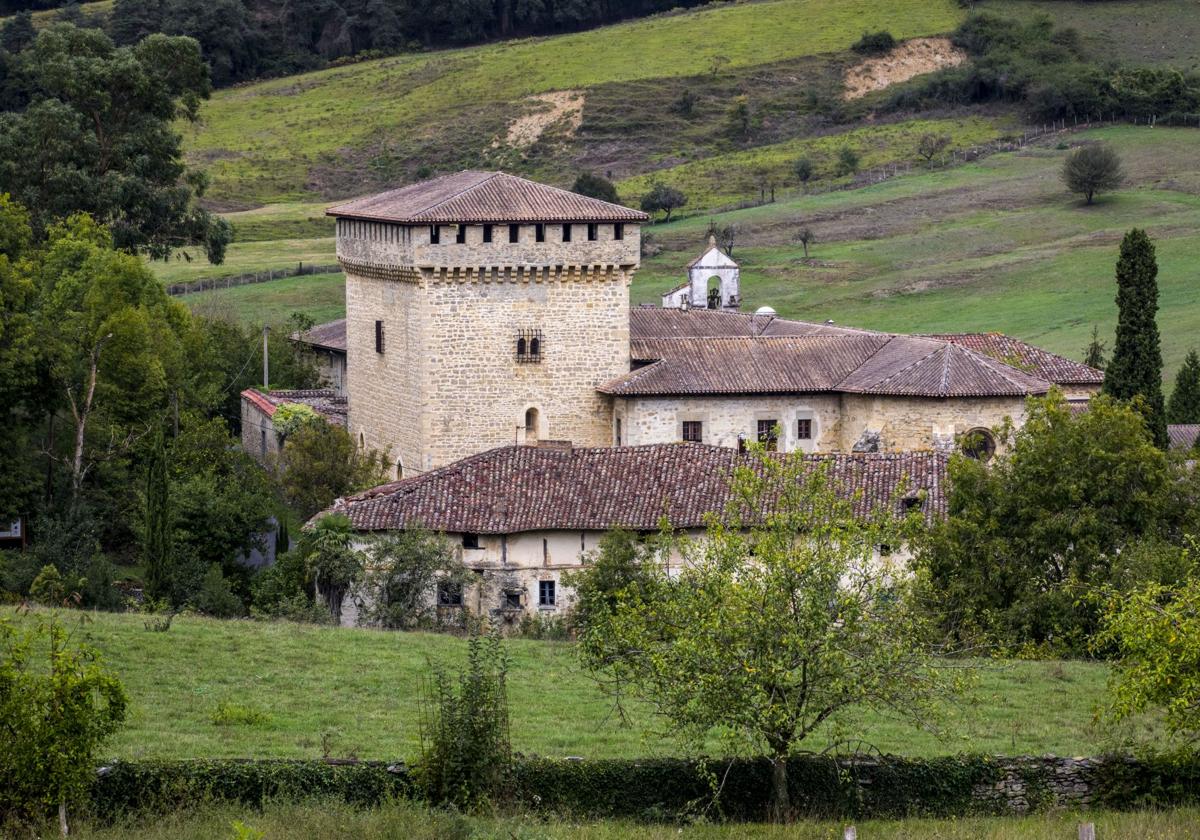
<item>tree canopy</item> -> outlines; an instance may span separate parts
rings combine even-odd
[[[1200,354],[1194,349],[1189,351],[1177,375],[1167,410],[1167,421],[1172,424],[1200,424]]]
[[[1070,154],[1064,163],[1062,174],[1063,181],[1072,192],[1084,194],[1087,205],[1093,204],[1095,192],[1115,190],[1123,181],[1124,175],[1120,158],[1112,148],[1106,145],[1092,145],[1081,147]]]
[[[180,139],[172,123],[177,119],[195,120],[200,102],[209,95],[208,71],[195,39],[154,34],[131,46],[117,48],[103,32],[58,23],[41,31],[31,45],[11,59],[10,72],[4,81],[3,97],[9,106],[0,117],[0,191],[8,192],[31,212],[32,230],[39,240],[56,223],[82,211],[109,228],[116,247],[164,258],[177,248],[197,243],[212,262],[221,262],[232,232],[228,224],[197,205],[207,183],[202,173],[187,170],[183,162]]]
[[[682,191],[659,182],[652,185],[650,191],[642,197],[640,207],[644,212],[652,213],[661,211],[665,213],[664,221],[668,223],[674,210],[686,205],[687,197]]]

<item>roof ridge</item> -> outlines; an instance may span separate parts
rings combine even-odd
[[[625,210],[633,209],[620,204],[574,192],[570,190],[552,185],[539,182],[517,175],[497,170],[494,174],[500,176],[516,179],[536,186],[542,188],[552,190],[577,199],[582,199],[603,204],[610,207],[615,207]]]

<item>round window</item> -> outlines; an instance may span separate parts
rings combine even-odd
[[[993,457],[996,451],[996,441],[992,432],[984,428],[975,428],[962,435],[960,442],[960,449],[968,457],[987,462]]]

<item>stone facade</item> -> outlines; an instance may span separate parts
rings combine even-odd
[[[261,462],[279,453],[279,441],[271,417],[260,403],[242,397],[241,408],[242,445],[245,451]]]
[[[628,288],[639,261],[640,236],[637,224],[574,224],[570,242],[563,242],[563,224],[514,225],[517,242],[510,242],[510,224],[473,225],[453,226],[410,226],[341,219],[338,223],[337,253],[346,271],[348,384],[351,434],[368,447],[388,450],[404,475],[417,474],[499,445],[551,438],[565,439],[586,447],[611,443],[611,401],[596,391],[597,386],[628,371],[629,325]],[[527,353],[519,356],[517,343],[523,339]]]
[[[613,440],[627,446],[683,440],[683,422],[701,421],[704,444],[732,447],[740,440],[756,441],[760,421],[776,420],[780,428],[779,450],[785,451],[822,452],[863,451],[862,440],[872,441],[867,451],[906,451],[953,447],[958,437],[971,430],[994,428],[1010,417],[1019,426],[1025,416],[1023,397],[962,398],[944,399],[840,394],[774,396],[632,397],[615,399]],[[810,439],[799,438],[801,419],[810,421]]]

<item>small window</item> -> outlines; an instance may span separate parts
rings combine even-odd
[[[396,480],[398,481],[404,479],[404,469],[402,461],[397,461],[395,470]]]
[[[260,429],[260,450],[261,454],[267,454],[267,435],[265,427]]]
[[[461,539],[462,547],[466,549],[479,549],[480,545],[479,539],[479,535],[475,533],[463,533]]]
[[[503,608],[511,610],[521,610],[521,591],[508,590],[503,593]]]
[[[683,441],[689,442],[702,443],[702,421],[683,421],[682,426],[682,437]]]
[[[986,462],[991,460],[996,451],[996,439],[988,429],[978,428],[968,432],[961,437],[960,444],[962,452],[968,457]]]
[[[510,224],[508,227],[508,237],[510,243],[519,243],[520,226],[516,224]]]
[[[747,447],[746,440],[744,436],[739,434],[737,441],[737,450],[739,454],[743,454],[747,452]]]
[[[436,225],[432,225],[429,230],[431,244],[440,244],[440,227]]]
[[[757,423],[757,436],[758,442],[765,444],[766,448],[770,450],[776,449],[778,444],[777,435],[777,421],[773,419],[767,420],[759,420]]]
[[[615,223],[613,227],[613,236],[614,240],[619,241],[623,240],[624,236],[624,225],[621,223]]]
[[[572,226],[569,222],[562,225],[562,242],[567,243],[572,242]]]
[[[550,607],[556,605],[556,586],[555,581],[539,581],[539,606],[544,607]]]
[[[535,242],[541,243],[545,241],[545,224],[535,224]]]
[[[517,339],[517,354],[518,358],[523,357],[527,354],[527,343],[526,338],[522,336]]]
[[[588,241],[597,241],[597,232],[598,226],[594,223],[589,223],[587,226],[587,237]]]
[[[384,351],[385,341],[384,328],[384,324],[382,320],[375,320],[375,352],[382,354]]]
[[[460,583],[452,582],[440,582],[437,586],[437,605],[443,607],[461,607],[463,604],[463,588]]]
[[[921,505],[921,498],[914,496],[906,496],[901,501],[901,507],[903,512],[906,513],[919,509]]]
[[[615,444],[618,448],[622,446],[622,419],[618,417],[615,421]]]
[[[461,224],[457,226],[456,239],[456,244],[465,244],[467,231],[467,226]]]
[[[493,240],[493,225],[489,224],[484,224],[482,230],[482,241],[485,243],[491,243]]]
[[[797,440],[812,440],[812,418],[801,418],[797,420]]]
[[[521,363],[536,363],[541,361],[542,335],[540,330],[528,329],[523,329],[517,332],[516,341],[516,362]]]
[[[534,358],[540,357],[540,340],[536,335],[530,339],[529,346],[529,355]]]

